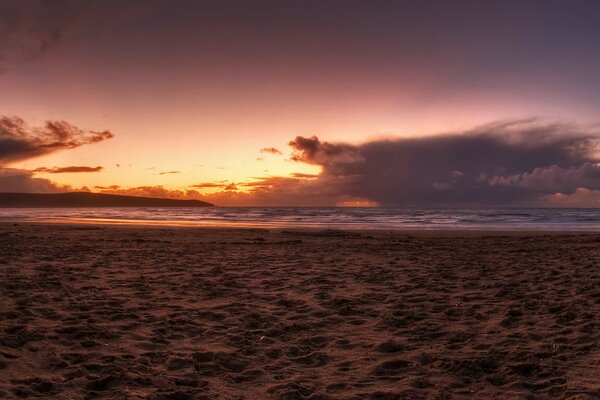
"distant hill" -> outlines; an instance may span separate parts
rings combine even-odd
[[[118,207],[209,207],[214,205],[209,203],[197,200],[184,200],[117,195],[82,192],[70,192],[68,193],[47,194],[29,193],[0,193],[0,207],[40,208],[49,207]]]

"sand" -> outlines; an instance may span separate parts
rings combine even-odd
[[[0,224],[0,399],[36,397],[54,399],[405,399],[600,399],[600,234],[439,234],[397,233],[291,232],[259,230],[72,225],[14,224]]]

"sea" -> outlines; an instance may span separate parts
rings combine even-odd
[[[257,207],[209,207],[205,208],[0,208],[0,221],[31,221],[130,224],[197,226],[232,227],[337,229],[372,230],[473,230],[574,231],[600,231],[600,209],[550,209],[546,208],[464,209],[375,208]]]

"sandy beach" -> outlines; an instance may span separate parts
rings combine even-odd
[[[299,231],[48,224],[20,223],[0,224],[0,398],[96,399],[415,399],[600,399],[600,234],[522,234]]]

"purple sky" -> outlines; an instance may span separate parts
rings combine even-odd
[[[0,116],[6,116],[0,128],[0,189],[37,191],[86,189],[161,196],[206,198],[219,204],[435,204],[441,190],[446,201],[459,205],[492,203],[598,205],[595,140],[600,104],[600,2],[594,1],[250,1],[157,1],[0,0]],[[315,162],[297,155],[296,137],[310,138],[315,134],[321,142],[355,149],[362,157],[363,168],[350,168],[361,177],[349,186],[347,167],[332,171],[330,160]],[[488,155],[496,164],[471,163],[468,172],[451,169],[459,161],[453,157],[478,159],[478,147],[450,148],[447,142],[428,139],[437,135],[492,135],[515,151],[506,156]],[[522,136],[545,130],[537,139],[556,144],[554,156],[539,158],[521,148],[542,145]],[[406,160],[406,141],[419,139],[429,146],[427,153],[445,156]],[[398,144],[383,164],[373,149],[390,142]],[[583,156],[555,137],[570,137],[570,145],[589,147]],[[44,128],[46,121],[68,121],[60,130]],[[365,179],[396,188],[390,192],[367,185]],[[493,152],[507,150],[501,145],[479,149]],[[534,174],[552,182],[532,184]],[[402,172],[392,177],[378,166]],[[347,183],[331,185],[332,176]],[[420,197],[406,197],[405,192],[421,193]],[[510,121],[510,132],[498,126]],[[111,134],[93,141],[103,131]],[[271,147],[280,152],[260,152]]]

